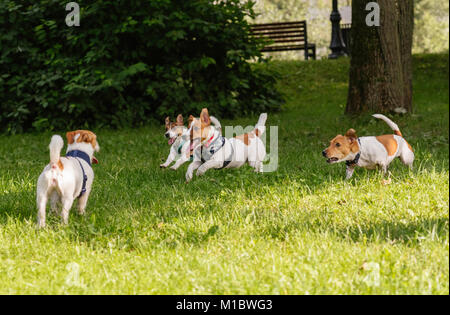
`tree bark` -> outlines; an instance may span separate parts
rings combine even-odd
[[[366,26],[366,15],[370,12],[365,10],[368,0],[352,0],[352,25],[351,34],[352,38],[350,76],[347,104],[345,112],[351,114],[365,112],[412,112],[412,59],[411,55],[413,27],[413,0],[376,0],[380,7],[380,26]]]

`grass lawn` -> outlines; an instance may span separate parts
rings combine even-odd
[[[96,177],[85,217],[72,210],[68,226],[61,225],[58,218],[49,215],[47,229],[36,231],[35,189],[38,176],[49,160],[48,146],[52,133],[0,136],[0,293],[121,294],[449,294],[449,92],[448,54],[414,56],[414,115],[393,117],[416,154],[415,169],[411,172],[397,160],[390,167],[392,182],[384,186],[380,172],[357,169],[351,181],[344,181],[345,165],[328,165],[320,154],[332,137],[353,127],[360,136],[392,133],[386,124],[367,115],[355,118],[343,116],[343,110],[346,103],[348,59],[301,62],[287,61],[270,63],[280,72],[279,87],[288,100],[279,113],[270,113],[267,124],[279,126],[279,169],[274,173],[256,174],[248,167],[235,170],[210,171],[186,185],[184,179],[187,163],[177,171],[158,169],[162,159],[167,156],[169,148],[163,136],[163,125],[129,130],[96,130],[101,148],[95,168]],[[257,122],[256,116],[222,121],[223,125],[249,125]]]

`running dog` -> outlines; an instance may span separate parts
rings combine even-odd
[[[62,205],[61,216],[64,224],[68,223],[69,212],[75,199],[78,199],[78,210],[80,214],[84,214],[88,198],[91,191],[94,175],[91,163],[99,163],[94,156],[94,152],[98,152],[100,148],[96,136],[93,132],[85,130],[70,131],[66,135],[68,142],[66,157],[60,157],[60,152],[64,145],[62,137],[58,135],[54,135],[51,139],[49,147],[50,151],[50,162],[39,176],[37,184],[37,189],[38,227],[43,228],[46,224],[46,207],[48,199],[50,198],[51,209],[58,214],[58,204]]]
[[[208,170],[212,168],[216,169],[229,168],[239,168],[246,162],[258,172],[263,172],[263,161],[266,155],[266,151],[265,146],[260,137],[265,131],[265,124],[267,117],[266,113],[261,114],[254,130],[248,133],[229,139],[222,136],[216,129],[211,126],[211,119],[206,108],[201,111],[200,118],[192,118],[190,130],[191,144],[191,148],[194,152],[194,160],[189,166],[186,175],[186,182],[192,181],[193,173],[197,169],[197,176],[201,176]]]
[[[190,143],[189,129],[193,120],[192,114],[189,119],[189,123],[187,128],[184,126],[183,117],[180,113],[177,117],[176,122],[171,122],[169,116],[165,120],[165,137],[169,139],[167,143],[171,146],[169,154],[165,162],[159,166],[162,168],[167,168],[171,163],[175,161],[174,165],[169,168],[173,170],[177,170],[182,164],[192,159],[192,151]],[[215,117],[211,116],[211,120],[215,128],[221,133],[221,124]]]
[[[331,140],[329,147],[321,153],[327,159],[327,163],[331,164],[341,162],[345,162],[347,166],[346,169],[346,179],[351,179],[356,166],[363,167],[369,169],[373,169],[380,166],[384,174],[386,174],[390,163],[397,157],[406,165],[412,169],[414,160],[414,153],[412,148],[409,144],[403,137],[397,125],[391,120],[385,116],[380,114],[374,114],[373,117],[385,121],[394,132],[393,135],[370,136],[364,137],[357,137],[355,129],[349,129],[344,136],[338,135]]]

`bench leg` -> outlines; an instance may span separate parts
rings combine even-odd
[[[304,56],[305,60],[308,60],[309,59],[309,55],[307,47],[305,50]]]

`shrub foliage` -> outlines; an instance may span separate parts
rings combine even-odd
[[[231,117],[239,113],[273,110],[279,107],[281,99],[274,87],[275,77],[264,67],[254,67],[250,61],[264,62],[259,51],[260,41],[250,36],[247,19],[254,16],[253,3],[236,0],[174,0],[80,1],[80,27],[68,27],[65,22],[67,0],[27,0],[15,1],[3,0],[0,4],[0,131],[17,132],[33,129],[66,129],[107,125],[117,127],[143,124],[151,120],[178,113],[195,114],[206,106],[218,117]]]

